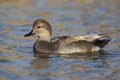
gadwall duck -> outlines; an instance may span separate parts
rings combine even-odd
[[[100,51],[111,39],[110,37],[104,34],[94,34],[82,36],[62,36],[56,37],[51,39],[52,31],[51,26],[48,22],[43,19],[37,19],[33,24],[33,26],[31,32],[23,36],[26,37],[37,35],[38,37],[37,41],[35,43],[33,48],[35,52],[44,53],[58,53],[62,54],[62,53],[66,54],[75,53],[80,53],[93,52]]]

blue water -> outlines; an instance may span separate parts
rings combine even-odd
[[[118,0],[114,1],[110,0],[55,0],[57,1],[51,0],[26,0],[28,1],[22,0],[6,0],[4,1],[0,1],[0,80],[119,80],[120,78],[120,35],[120,11],[119,9],[120,5],[120,1]],[[94,33],[104,33],[108,35],[112,38],[111,42],[106,46],[104,52],[101,54],[79,55],[80,54],[68,55],[63,55],[51,54],[46,56],[38,57],[34,57],[34,53],[32,48],[34,43],[36,39],[32,38],[24,38],[24,34],[25,34],[31,30],[33,22],[36,18],[41,18],[45,19],[51,23],[53,30],[53,38],[54,36],[65,35],[82,35]]]

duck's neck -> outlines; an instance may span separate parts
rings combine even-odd
[[[41,33],[40,31],[38,35],[39,36],[38,40],[50,41],[51,35],[49,31],[44,29],[41,29]]]

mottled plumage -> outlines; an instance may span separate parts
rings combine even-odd
[[[51,25],[46,21],[42,19],[38,19],[33,23],[33,27],[31,32],[25,35],[25,37],[30,36],[36,35],[38,36],[38,40],[35,42],[34,47],[33,46],[35,52],[44,53],[54,53],[67,54],[79,52],[92,52],[101,50],[111,39],[110,37],[104,34],[94,34],[82,36],[62,36],[56,37],[51,39],[52,31]]]

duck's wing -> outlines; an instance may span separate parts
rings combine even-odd
[[[70,37],[68,36],[58,36],[60,37],[55,37],[50,40],[51,42],[55,42],[61,40],[63,40]]]
[[[93,43],[94,45],[100,47],[98,48],[103,48],[109,41],[110,43],[111,37],[110,36],[103,34],[90,34],[92,35],[88,35],[84,36],[84,39],[88,41]]]
[[[85,36],[58,36],[60,37],[55,37],[50,40],[52,42],[60,42],[62,45],[62,43],[65,44],[63,43],[67,44],[78,41],[84,41],[82,40],[88,41],[86,40],[85,40]]]
[[[110,40],[110,37],[104,34],[89,34],[91,35],[79,36],[72,36],[76,39],[81,40],[85,40],[90,42],[94,42],[93,41],[104,37],[106,39],[107,38],[108,39],[109,38]]]
[[[60,41],[62,45],[63,44],[65,44],[63,43],[67,44],[75,42],[86,41],[93,43],[94,45],[99,47],[102,48],[112,39],[110,37],[104,34],[90,34],[92,35],[78,36],[64,36],[56,37],[51,39],[51,42],[56,42]]]

